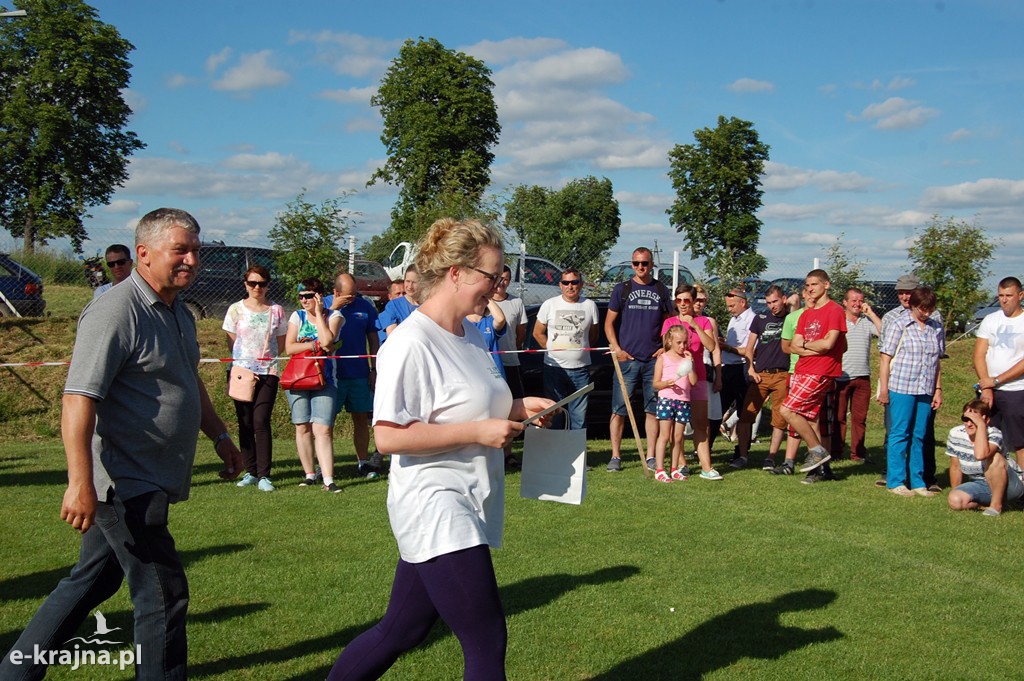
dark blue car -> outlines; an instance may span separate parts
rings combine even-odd
[[[38,275],[26,268],[6,254],[0,252],[0,302],[0,317],[13,316],[41,316],[45,309],[46,303],[43,297],[43,281]]]

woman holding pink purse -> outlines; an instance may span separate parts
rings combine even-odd
[[[226,333],[233,360],[232,373],[240,372],[241,381],[251,381],[251,401],[248,394],[240,394],[236,385],[236,378],[230,378],[229,394],[233,396],[239,427],[239,444],[246,473],[236,486],[243,487],[257,485],[260,491],[271,492],[275,489],[270,479],[272,452],[271,416],[279,385],[279,369],[277,361],[273,359],[284,345],[287,329],[284,309],[266,298],[271,274],[264,266],[254,265],[244,275],[247,297],[232,304],[227,311],[222,327]]]

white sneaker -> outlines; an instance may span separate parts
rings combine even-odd
[[[721,480],[723,479],[720,473],[716,469],[712,469],[708,471],[702,471],[700,474],[700,478],[706,480]]]

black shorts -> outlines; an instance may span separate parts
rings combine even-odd
[[[1003,435],[1004,444],[1008,453],[1024,448],[1024,391],[994,390],[994,411],[992,421],[992,425],[1000,429]]]

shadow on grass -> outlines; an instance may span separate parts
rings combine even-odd
[[[242,617],[266,610],[270,608],[272,604],[261,602],[240,605],[226,606],[217,608],[201,613],[195,613],[189,612],[188,617],[189,624],[206,624],[220,622]]]
[[[69,575],[73,565],[33,573],[0,581],[0,601],[27,600],[40,599],[50,594],[61,579]],[[239,552],[253,548],[251,544],[228,544],[178,552],[185,568],[205,558]],[[220,608],[209,612],[190,616],[190,621],[220,621],[265,609],[270,605],[260,603]],[[0,650],[9,650],[21,634],[21,630],[0,633]],[[116,612],[108,612],[111,622],[115,621]],[[130,614],[127,621],[131,621]]]
[[[586,575],[557,574],[527,579],[500,589],[507,616],[544,606],[578,587],[625,580],[639,572],[639,567],[624,565],[601,569]],[[263,664],[271,664],[330,650],[339,652],[362,632],[376,624],[377,619],[366,623],[344,628],[326,635],[302,640],[287,646],[271,650],[261,649],[242,655],[190,666],[190,677],[197,678],[225,673],[235,670],[250,668]],[[440,620],[426,640],[417,648],[423,648],[435,644],[452,633]],[[327,665],[290,678],[294,680],[308,681],[325,679],[332,665]]]
[[[625,679],[682,679],[699,678],[716,670],[725,668],[744,658],[776,660],[790,652],[811,644],[843,639],[844,634],[833,627],[813,629],[785,626],[779,621],[783,613],[823,608],[836,599],[836,592],[817,589],[808,589],[782,595],[771,601],[737,607],[702,624],[675,641],[644,653],[594,677],[592,681],[609,681]]]
[[[0,487],[33,486],[67,486],[68,476],[66,468],[56,469],[57,470],[27,471],[22,472],[6,471],[0,473]]]
[[[16,577],[0,580],[0,601],[27,600],[39,599],[48,595],[56,586],[60,580],[69,575],[73,565],[69,565],[58,568],[50,569]],[[249,550],[254,546],[250,544],[227,544],[178,552],[183,564],[187,568],[191,565],[206,558]]]

